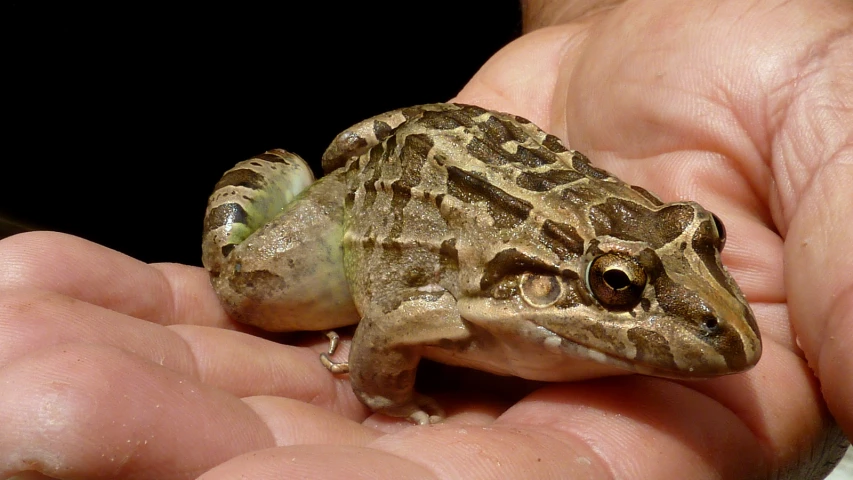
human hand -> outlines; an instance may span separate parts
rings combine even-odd
[[[843,356],[841,339],[850,338],[850,264],[850,221],[851,206],[844,203],[844,140],[850,145],[851,75],[836,70],[850,65],[850,4],[822,2],[751,3],[748,12],[743,2],[657,2],[630,2],[523,37],[491,60],[456,100],[524,115],[625,180],[648,188],[668,200],[693,198],[721,216],[730,232],[724,260],[752,302],[764,336],[764,359],[747,374],[699,382],[680,382],[637,376],[547,386],[511,406],[499,396],[440,399],[451,415],[445,423],[421,428],[369,414],[355,399],[346,380],[329,376],[316,359],[326,344],[284,346],[235,331],[218,306],[203,270],[173,265],[146,265],[76,238],[41,232],[12,238],[0,243],[0,284],[5,290],[0,307],[0,450],[0,475],[29,467],[59,478],[196,478],[232,478],[342,477],[553,478],[582,477],[681,478],[803,475],[821,469],[838,437],[815,378],[793,340],[796,333],[822,382],[825,400],[850,433],[850,356]],[[536,28],[537,15],[556,21],[560,2],[538,3],[527,2],[528,29]]]
[[[577,2],[534,0],[525,5],[525,36],[496,55],[459,95],[468,102],[522,115],[589,156],[598,166],[660,195],[665,201],[694,199],[722,218],[729,234],[723,259],[751,302],[763,334],[764,352],[758,367],[744,375],[684,386],[704,393],[720,407],[736,414],[738,422],[726,421],[708,406],[707,417],[717,419],[709,429],[741,436],[734,429],[746,428],[759,449],[750,453],[725,450],[723,445],[686,442],[677,449],[658,448],[645,462],[684,467],[698,451],[726,451],[727,465],[741,465],[743,477],[754,471],[782,472],[797,478],[844,451],[835,444],[839,434],[826,405],[849,436],[853,434],[853,359],[848,344],[853,335],[853,227],[850,189],[853,174],[853,5],[843,1]],[[603,458],[634,459],[629,449],[596,439],[600,436],[622,437],[630,434],[600,433],[590,438],[597,444]],[[674,433],[684,414],[675,412],[657,428]],[[727,469],[710,464],[692,466],[690,478]],[[627,472],[611,461],[609,465],[618,474]]]

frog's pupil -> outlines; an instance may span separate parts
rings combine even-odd
[[[603,279],[613,290],[621,290],[627,288],[631,283],[629,277],[624,271],[617,269],[612,269],[603,273]]]

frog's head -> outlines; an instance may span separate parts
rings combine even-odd
[[[591,228],[586,233],[552,222],[544,222],[538,248],[509,248],[497,253],[487,264],[480,282],[481,302],[489,302],[493,308],[464,309],[463,316],[478,324],[477,316],[489,310],[493,316],[512,311],[516,321],[528,322],[547,331],[544,342],[571,355],[651,375],[683,378],[704,377],[741,372],[755,365],[761,354],[761,341],[755,318],[741,291],[719,260],[726,239],[722,223],[717,217],[694,202],[647,205],[612,197],[588,209]],[[481,320],[494,322],[500,320],[494,317]]]

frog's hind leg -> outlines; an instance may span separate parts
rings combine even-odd
[[[203,246],[203,262],[210,274],[211,282],[227,312],[236,320],[273,331],[325,330],[355,323],[359,320],[348,289],[343,266],[341,243],[343,218],[343,203],[346,190],[341,173],[332,174],[311,185],[311,171],[301,158],[282,150],[274,150],[238,164],[223,176],[210,198],[205,219]]]
[[[274,149],[239,163],[225,173],[217,183],[209,199],[204,221],[203,238],[203,264],[213,274],[220,272],[225,259],[235,247],[244,241],[262,226],[274,218],[315,180],[311,170],[301,157],[281,149]]]

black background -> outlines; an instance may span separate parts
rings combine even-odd
[[[13,231],[19,226],[56,230],[81,236],[147,261],[172,261],[200,265],[200,234],[206,199],[220,175],[234,163],[271,148],[288,148],[314,164],[337,132],[369,116],[403,106],[447,100],[455,95],[492,54],[520,33],[520,10],[517,0],[470,0],[418,2],[350,2],[340,5],[281,2],[280,6],[256,8],[242,6],[182,8],[89,7],[36,7],[14,3],[3,7],[3,144],[0,198],[0,230]]]

